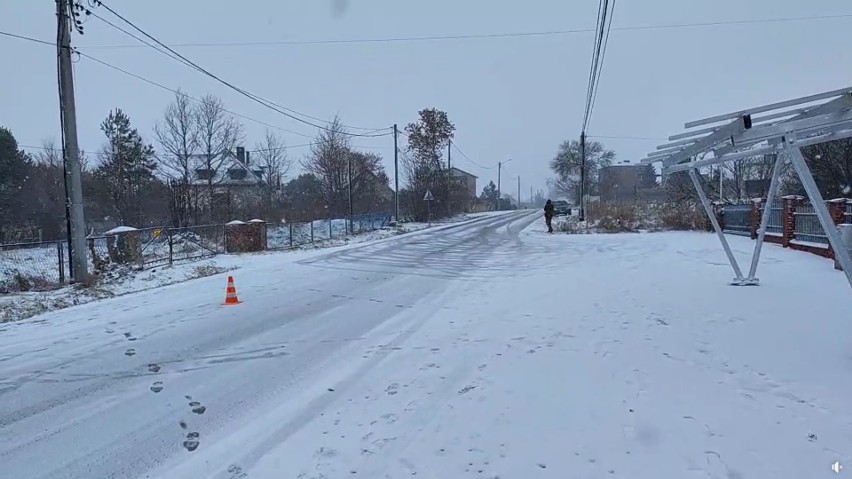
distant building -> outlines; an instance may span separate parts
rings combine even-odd
[[[657,190],[656,173],[653,166],[640,164],[622,163],[603,167],[599,171],[599,178],[600,198],[602,202],[634,202],[649,196],[650,190]]]
[[[477,177],[469,173],[454,167],[450,171],[451,176],[466,189],[467,195],[471,198],[477,197]]]
[[[195,167],[192,185],[218,187],[225,186],[258,186],[264,183],[264,173],[262,168],[250,166],[250,153],[242,147],[237,147],[236,153],[226,152],[209,162],[213,168],[208,168],[207,154],[192,154],[192,161]]]

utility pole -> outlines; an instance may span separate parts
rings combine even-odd
[[[395,221],[399,224],[399,186],[398,163],[398,128],[397,124],[393,124],[394,144],[394,164],[395,186]]]
[[[517,194],[518,192],[517,201],[518,208],[520,211],[521,207],[521,181],[520,176],[518,176],[517,180]]]
[[[495,207],[495,211],[499,210],[501,194],[501,176],[502,162],[498,161],[498,174],[497,197],[497,201]]]
[[[534,186],[530,185],[530,194],[529,199],[530,197],[529,204],[531,208],[535,206],[533,203],[533,187]]]
[[[451,155],[452,139],[449,139],[448,142],[447,153],[448,167],[447,176],[447,197],[448,217],[452,217],[451,197],[452,199],[452,185],[451,162]]]
[[[349,213],[349,223],[350,235],[354,234],[353,215],[352,188],[352,173],[351,154],[347,154],[348,180],[348,191]]]
[[[71,248],[69,261],[74,281],[80,283],[87,281],[89,277],[87,256],[85,244],[85,220],[83,206],[81,171],[77,133],[75,101],[71,54],[71,26],[69,22],[71,15],[71,7],[70,0],[56,0],[58,29],[58,87],[63,135],[63,153],[68,175],[67,182],[70,191],[70,220]]]
[[[585,169],[586,156],[585,149],[585,131],[581,132],[580,143],[581,169],[580,199],[579,221],[585,221],[585,185],[586,181],[585,178],[586,174]]]

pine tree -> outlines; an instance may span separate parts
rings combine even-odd
[[[145,188],[153,181],[156,164],[154,160],[154,149],[150,144],[146,144],[136,129],[131,127],[130,119],[121,109],[113,110],[101,125],[101,129],[107,137],[107,143],[103,149],[103,163],[97,168],[95,175],[104,186],[112,202],[112,206],[120,223],[127,225],[141,220],[141,205]]]
[[[27,179],[31,165],[29,158],[23,151],[19,150],[17,142],[10,130],[0,126],[0,238],[3,228],[27,219],[23,209],[26,204],[23,187]]]

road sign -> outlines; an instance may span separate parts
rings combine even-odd
[[[432,201],[434,200],[434,196],[433,195],[429,189],[428,188],[424,196],[424,201]]]

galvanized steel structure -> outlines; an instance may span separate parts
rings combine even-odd
[[[756,273],[770,215],[770,208],[764,208],[748,275],[744,276],[714,213],[711,203],[700,184],[697,169],[706,166],[743,160],[764,155],[774,155],[775,161],[767,199],[769,205],[773,204],[779,186],[782,167],[789,160],[799,177],[850,285],[852,287],[852,260],[833,221],[801,151],[801,147],[852,137],[852,87],[850,87],[685,123],[686,132],[669,137],[671,142],[657,147],[657,151],[650,153],[643,163],[662,163],[662,175],[687,171],[705,210],[722,245],[735,274],[733,285],[758,285]],[[697,155],[708,154],[702,159],[697,161]]]

